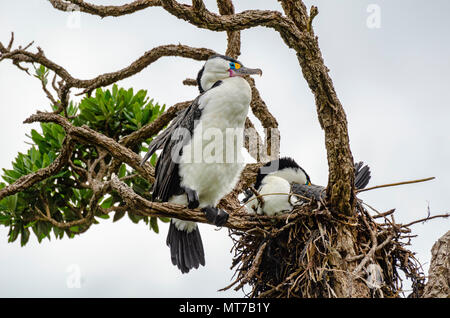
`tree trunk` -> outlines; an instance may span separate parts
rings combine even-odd
[[[433,245],[431,252],[432,256],[431,263],[429,270],[429,274],[428,281],[425,287],[423,298],[450,298],[450,231],[449,231]]]

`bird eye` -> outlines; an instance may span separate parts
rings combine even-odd
[[[229,65],[231,69],[235,69],[235,63],[231,62],[230,61]]]

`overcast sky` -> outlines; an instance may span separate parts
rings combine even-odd
[[[355,160],[364,160],[372,169],[371,185],[375,185],[434,176],[436,181],[366,192],[358,196],[381,211],[396,208],[396,222],[408,222],[426,216],[428,203],[432,214],[449,212],[450,168],[450,136],[449,131],[450,109],[450,2],[446,0],[422,1],[407,0],[385,1],[348,0],[334,1],[305,1],[318,6],[320,13],[313,22],[322,52],[339,97],[347,114],[351,146]],[[231,281],[231,242],[225,229],[217,230],[212,226],[200,225],[206,253],[206,266],[183,276],[170,262],[169,251],[165,244],[167,225],[160,225],[160,235],[150,232],[145,224],[134,224],[126,218],[116,223],[106,219],[75,239],[44,241],[39,245],[33,235],[26,247],[21,248],[19,243],[7,244],[7,228],[0,228],[0,297],[241,297],[243,292],[216,292]],[[224,54],[226,46],[226,34],[200,30],[158,8],[149,8],[129,16],[102,19],[86,14],[71,14],[55,10],[46,0],[17,0],[0,2],[0,41],[5,44],[9,41],[11,31],[15,31],[16,45],[25,45],[32,41],[43,49],[48,58],[62,65],[75,77],[89,79],[99,74],[122,69],[154,46],[179,43],[197,47],[207,47]],[[242,54],[239,59],[247,66],[262,69],[264,76],[255,78],[260,93],[279,123],[281,132],[281,154],[293,157],[308,173],[315,184],[326,185],[328,172],[323,133],[318,122],[314,99],[302,75],[293,50],[289,50],[274,30],[259,27],[242,32]],[[0,63],[0,138],[1,146],[0,167],[9,169],[17,153],[28,149],[26,133],[39,125],[23,125],[22,121],[37,110],[49,110],[48,102],[38,80],[19,70],[7,60]],[[160,103],[169,105],[196,97],[196,88],[183,86],[182,81],[188,77],[195,77],[203,63],[179,58],[163,58],[133,77],[118,83],[121,87],[148,90],[150,96]],[[450,220],[439,219],[413,226],[414,233],[419,235],[411,247],[427,274],[432,244],[450,228]],[[253,8],[282,10],[276,0],[244,1],[234,1],[237,12]],[[215,0],[204,1],[210,10],[217,12]],[[71,283],[79,271],[82,278],[80,287]],[[98,4],[116,4],[126,2],[108,0],[91,2]],[[371,20],[378,11],[380,19]]]

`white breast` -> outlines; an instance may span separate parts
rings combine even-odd
[[[254,214],[256,210],[257,214],[262,214],[270,216],[280,214],[286,211],[290,211],[292,208],[291,202],[289,202],[290,185],[289,182],[282,178],[275,176],[269,175],[264,178],[261,186],[258,192],[262,196],[264,204],[262,206],[259,202],[254,196],[250,198],[250,201],[246,205],[247,210],[250,214]]]
[[[242,154],[242,139],[245,120],[248,113],[251,96],[251,89],[247,82],[239,76],[223,80],[222,84],[206,92],[199,100],[200,107],[202,114],[199,122],[194,130],[191,142],[184,147],[179,170],[182,185],[197,191],[201,208],[208,205],[215,206],[222,197],[231,192],[238,180],[244,165],[244,160]]]

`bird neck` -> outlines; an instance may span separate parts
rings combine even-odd
[[[294,182],[300,184],[304,184],[308,181],[306,176],[304,172],[300,169],[292,168],[284,168],[286,169],[279,170],[272,173],[269,175],[280,177],[286,180],[290,183]]]
[[[210,89],[217,81],[221,80],[225,79],[224,78],[223,74],[221,77],[219,74],[215,73],[206,73],[204,72],[202,77],[201,78],[200,83],[203,90],[206,91]]]

